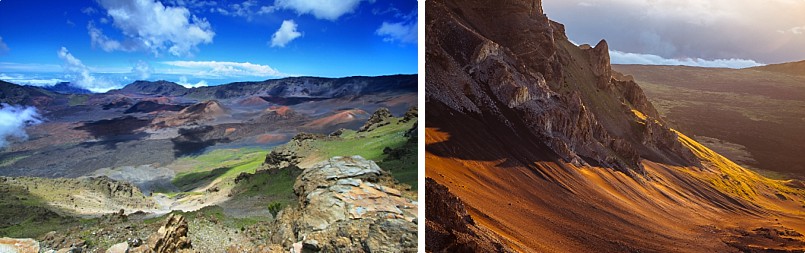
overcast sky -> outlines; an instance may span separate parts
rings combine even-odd
[[[543,0],[544,9],[548,17],[565,25],[569,38],[576,43],[596,44],[601,38],[608,41],[614,63],[676,64],[717,67],[738,67],[805,60],[805,0]]]

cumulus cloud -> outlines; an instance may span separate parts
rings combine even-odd
[[[2,37],[0,35],[0,54],[3,54],[9,51],[10,50],[6,43],[4,42]]]
[[[204,87],[208,86],[207,82],[205,80],[201,80],[198,82],[194,84],[189,82],[187,78],[188,77],[182,76],[179,79],[178,84],[183,86],[187,88],[193,88]]]
[[[169,74],[190,75],[198,77],[283,77],[287,75],[267,65],[263,65],[246,62],[242,63],[238,62],[201,61],[200,61],[168,61],[162,63],[170,66],[179,67],[179,69],[171,69],[165,70],[165,74]]]
[[[706,1],[686,0],[568,0],[564,1],[543,1],[545,13],[550,18],[566,25],[568,36],[579,43],[593,43],[606,38],[611,49],[628,52],[656,55],[666,59],[699,58],[708,60],[719,59],[751,59],[758,62],[769,63],[796,61],[805,59],[805,50],[801,49],[805,42],[805,33],[797,34],[798,30],[791,28],[803,26],[802,13],[805,13],[805,1],[797,0],[770,0],[766,1],[746,0],[710,0]]]
[[[393,23],[383,22],[380,28],[376,29],[376,34],[382,36],[384,41],[391,42],[397,41],[403,43],[409,43],[416,44],[418,40],[418,22],[415,20],[411,22],[403,22]]]
[[[136,75],[139,79],[144,80],[148,79],[151,75],[154,72],[152,68],[147,62],[140,60],[135,63],[131,70],[131,73]]]
[[[628,64],[651,65],[679,65],[703,67],[730,68],[745,68],[763,65],[753,60],[741,59],[725,59],[707,60],[699,58],[668,59],[655,55],[648,54],[628,53],[612,50],[610,51],[611,61],[614,64]]]
[[[297,31],[297,24],[292,20],[286,20],[282,22],[282,23],[279,29],[272,35],[271,41],[271,47],[285,47],[286,44],[301,36],[301,33]]]
[[[276,0],[275,5],[276,8],[295,10],[299,15],[306,14],[311,14],[319,19],[334,21],[343,15],[348,13],[352,13],[359,5],[363,0],[339,0],[335,1],[329,0]],[[368,1],[373,2],[373,0],[369,0]]]
[[[17,106],[2,103],[0,106],[0,149],[7,147],[12,141],[21,141],[26,140],[28,137],[24,127],[41,123],[42,119],[35,107]]]
[[[99,29],[90,32],[94,45],[108,45],[109,51],[120,50],[125,51],[130,48],[146,49],[157,55],[164,51],[176,56],[185,56],[192,55],[191,51],[196,50],[198,45],[212,43],[215,33],[206,19],[191,15],[187,8],[179,6],[164,6],[160,1],[146,0],[137,1],[121,0],[98,0],[99,4],[107,11],[107,15],[112,18],[113,25],[121,31],[134,46],[125,47],[121,42],[110,39],[101,33]],[[93,32],[98,34],[92,37]],[[96,43],[96,39],[101,40]]]
[[[87,27],[91,39],[91,43],[93,47],[98,47],[107,52],[118,51],[123,51],[130,52],[138,50],[142,48],[141,45],[133,41],[129,41],[128,43],[122,43],[116,40],[108,38],[100,29],[95,26],[93,22],[90,22]]]
[[[79,87],[84,88],[93,92],[97,92],[99,93],[104,92],[118,87],[115,85],[108,81],[94,77],[90,72],[90,68],[83,64],[80,60],[75,57],[63,46],[57,53],[58,57],[63,61],[63,70],[67,78],[71,80],[71,82]]]

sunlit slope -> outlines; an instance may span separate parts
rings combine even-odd
[[[526,149],[525,145],[516,144],[493,137],[456,139],[456,137],[484,136],[484,127],[466,124],[471,127],[462,133],[455,132],[456,128],[439,124],[443,127],[426,127],[426,171],[427,176],[446,186],[467,205],[467,210],[478,223],[498,233],[512,248],[523,251],[544,251],[577,252],[600,251],[606,252],[638,250],[652,252],[726,252],[735,250],[732,244],[747,245],[745,234],[752,235],[752,230],[776,225],[781,230],[804,231],[803,217],[803,191],[786,185],[785,181],[770,180],[740,167],[683,135],[679,134],[680,140],[703,160],[703,168],[673,166],[642,160],[646,174],[634,178],[610,168],[592,167],[580,167],[547,159],[530,159],[506,153],[513,149]],[[499,157],[496,159],[472,159],[467,156],[481,153]],[[779,246],[762,244],[772,242],[756,241],[760,248]],[[791,240],[803,240],[800,236]],[[786,196],[784,200],[776,195]]]

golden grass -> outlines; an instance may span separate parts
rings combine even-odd
[[[777,194],[781,194],[789,198],[797,198],[802,199],[805,195],[805,191],[791,187],[785,184],[791,180],[777,180],[768,178],[748,169],[742,167],[683,134],[672,129],[678,136],[679,141],[701,159],[711,171],[683,170],[687,173],[694,177],[710,183],[718,190],[732,195],[772,210],[781,210],[786,209],[772,203],[770,195]]]

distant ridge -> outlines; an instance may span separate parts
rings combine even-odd
[[[764,71],[781,73],[790,75],[801,76],[805,76],[805,60],[802,61],[785,63],[775,64],[771,64],[763,66],[748,68],[749,69]]]
[[[69,82],[60,82],[52,86],[47,86],[41,87],[44,89],[53,92],[64,94],[92,94],[93,92],[89,90],[79,87]]]

